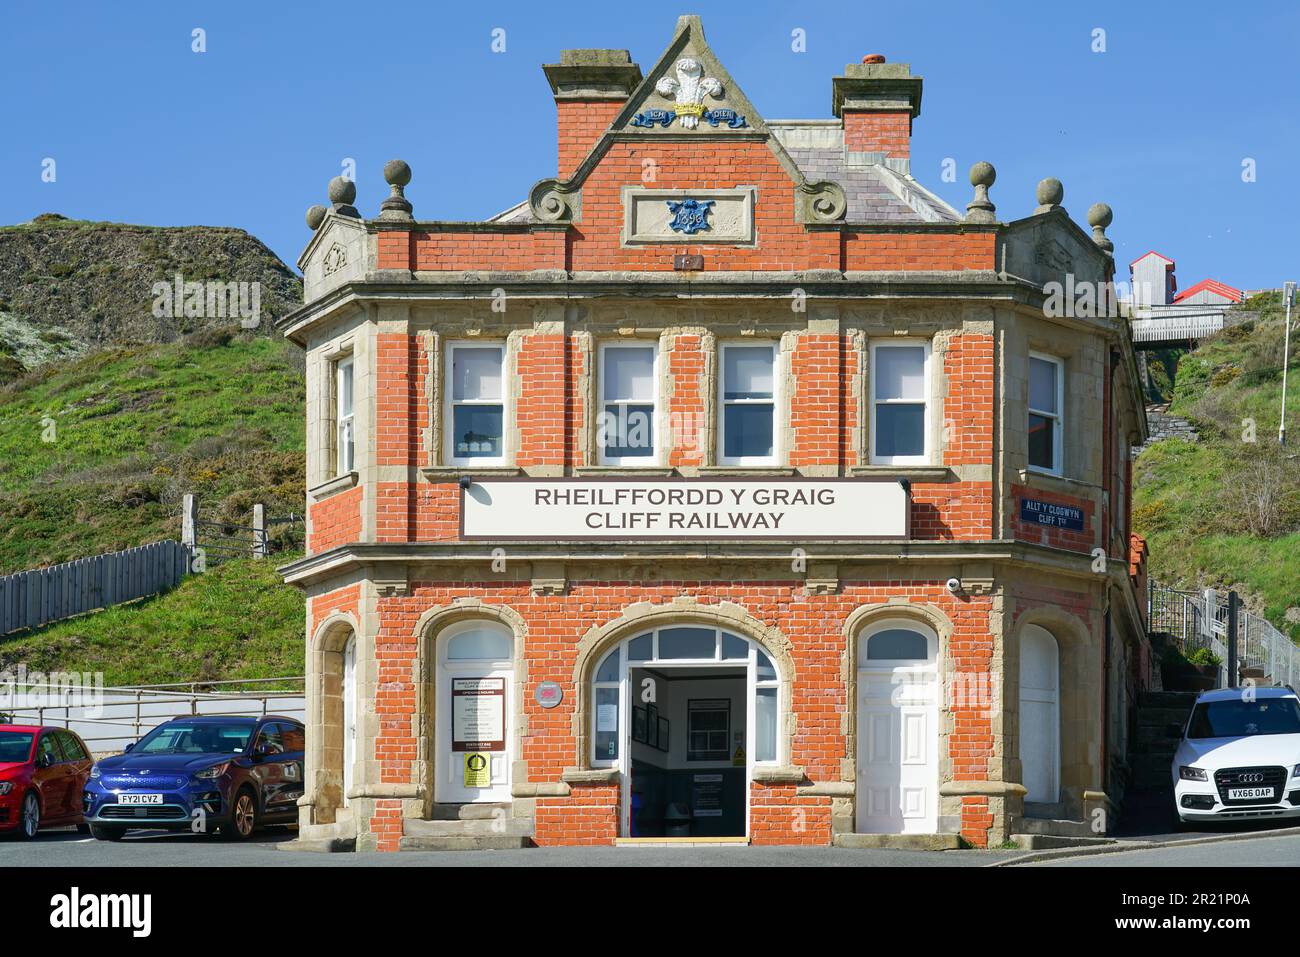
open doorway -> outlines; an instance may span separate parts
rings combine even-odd
[[[717,628],[683,625],[656,629],[627,640],[607,652],[593,674],[592,766],[619,767],[622,786],[620,832],[622,837],[657,840],[742,839],[748,836],[750,784],[754,765],[778,762],[779,677],[773,662],[757,643]]]
[[[748,742],[746,738],[746,676],[744,668],[632,668],[632,688],[654,690],[654,702],[633,703],[630,726],[629,837],[744,837],[746,832]]]

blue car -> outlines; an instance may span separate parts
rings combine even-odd
[[[101,760],[92,767],[83,795],[84,814],[92,835],[99,840],[119,841],[128,830],[140,828],[182,830],[209,834],[218,832],[229,839],[246,840],[262,825],[295,823],[297,816],[297,799],[303,794],[304,727],[298,720],[276,716],[254,717],[200,716],[170,720],[152,730],[123,754]]]

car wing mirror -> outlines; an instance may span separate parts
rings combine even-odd
[[[46,753],[41,753],[37,755],[34,764],[39,769],[44,769],[50,767],[51,763],[50,756]]]
[[[134,748],[135,744],[133,743],[129,743],[124,746],[123,753],[128,753]]]

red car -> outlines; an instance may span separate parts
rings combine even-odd
[[[0,724],[0,834],[15,831],[23,839],[32,839],[40,828],[75,825],[84,832],[82,796],[93,762],[86,744],[74,733],[63,728]]]

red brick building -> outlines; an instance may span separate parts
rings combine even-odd
[[[1050,306],[1051,283],[1105,291],[1113,274],[1107,207],[1093,207],[1091,236],[1062,209],[1060,183],[1044,179],[1032,214],[1001,222],[987,193],[995,172],[983,162],[970,171],[976,195],[962,214],[912,178],[908,148],[923,85],[907,66],[868,58],[834,79],[832,119],[765,120],[709,49],[697,18],[683,17],[664,56],[644,75],[623,51],[574,50],[543,69],[557,100],[558,169],[517,206],[482,222],[418,221],[403,194],[411,169],[397,160],[384,169],[392,189],[375,220],[361,217],[350,181],[331,182],[331,207],[308,211],[314,235],[301,260],[307,300],[280,328],[308,351],[308,555],[283,570],[308,595],[309,755],[300,840],[310,844],[380,848],[679,841],[983,846],[1064,820],[1103,830],[1124,782],[1128,710],[1146,665],[1141,548],[1129,534],[1129,450],[1146,432],[1131,340],[1123,319]]]

